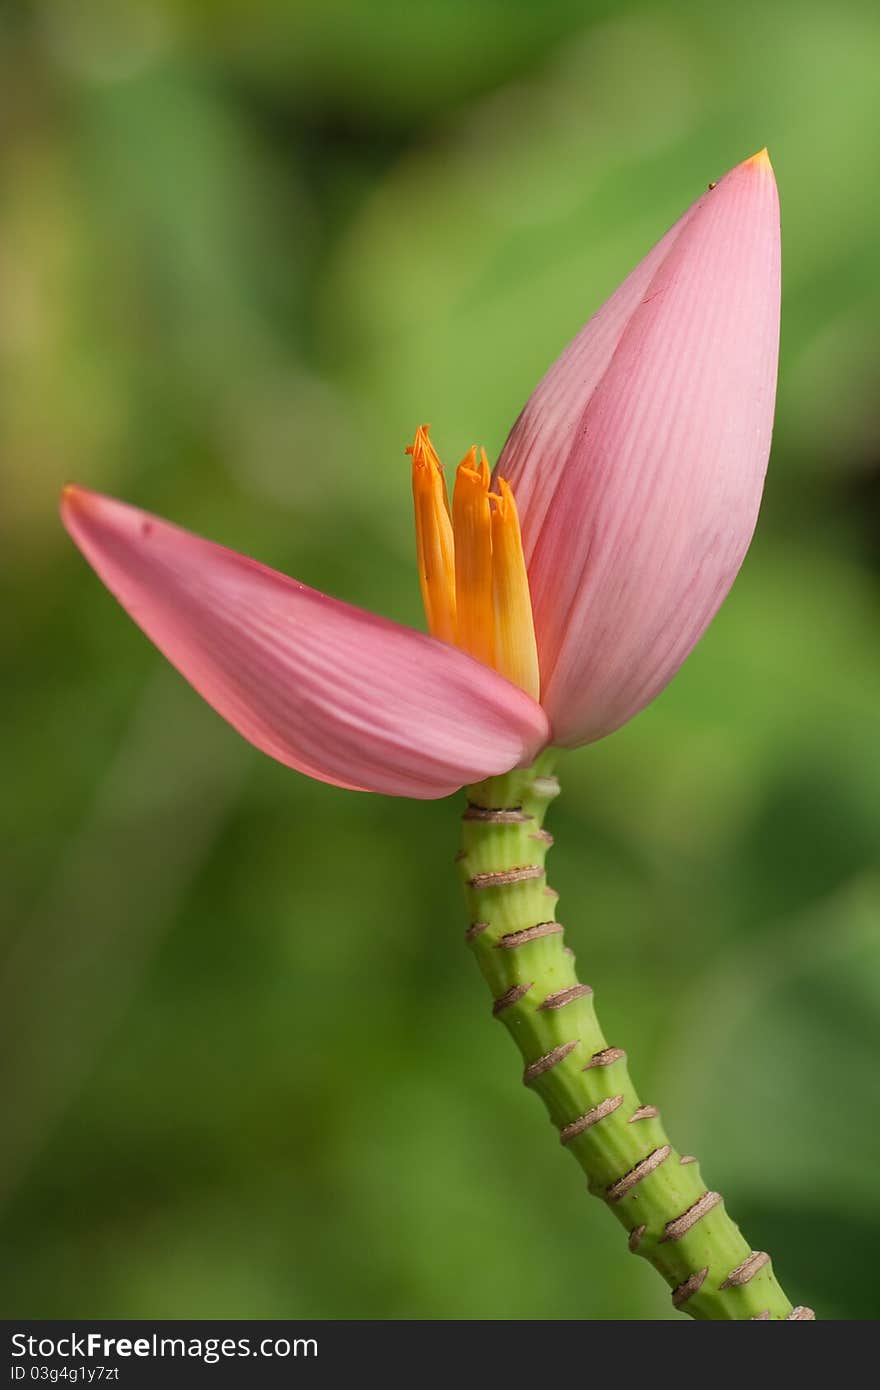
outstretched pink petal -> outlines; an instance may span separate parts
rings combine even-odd
[[[252,560],[121,502],[69,486],[62,497],[63,522],[88,561],[133,619],[204,698],[247,739],[275,759],[323,781],[345,787],[420,798],[435,798],[529,760],[548,740],[548,724],[541,708],[517,687],[453,647],[323,595]]]
[[[770,162],[764,151],[731,171],[692,206],[632,274],[551,369],[513,429],[497,468],[512,481],[521,513],[541,665],[542,701],[551,719],[554,741],[568,746],[591,741],[612,731],[642,709],[669,681],[712,619],[740,567],[756,523],[771,438],[779,333],[780,260],[778,199]]]

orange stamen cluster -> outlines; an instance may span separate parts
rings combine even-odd
[[[539,695],[539,671],[530,596],[515,499],[507,481],[498,478],[499,493],[490,492],[491,473],[485,451],[472,447],[457,468],[451,514],[442,465],[429,439],[428,426],[421,426],[407,451],[412,457],[412,476],[420,583],[429,630],[435,637],[451,642],[507,677],[537,699]]]

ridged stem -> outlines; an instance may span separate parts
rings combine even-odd
[[[630,1080],[624,1049],[608,1044],[597,1021],[592,990],[577,979],[574,957],[555,918],[556,894],[547,885],[543,861],[553,840],[542,827],[546,810],[559,791],[552,750],[531,767],[470,787],[463,822],[463,850],[459,859],[470,917],[466,937],[492,993],[494,1013],[516,1041],[525,1062],[523,1081],[541,1097],[561,1140],[587,1174],[589,1190],[603,1200],[627,1231],[629,1251],[648,1260],[671,1286],[673,1306],[700,1320],[811,1320],[812,1310],[792,1306],[776,1279],[767,1253],[753,1251],[727,1213],[721,1195],[705,1187],[697,1160],[672,1148],[655,1105],[644,1105]]]

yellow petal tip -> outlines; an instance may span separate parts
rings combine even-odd
[[[767,147],[765,146],[755,154],[744,162],[745,167],[751,167],[757,171],[768,172],[772,172],[772,167]]]
[[[60,502],[63,507],[72,508],[78,505],[82,505],[85,500],[81,489],[75,484],[71,482],[67,482],[61,487]]]

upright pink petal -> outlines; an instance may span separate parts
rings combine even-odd
[[[124,608],[186,679],[239,733],[270,756],[314,777],[346,788],[433,799],[528,760],[548,741],[548,724],[540,707],[519,689],[451,646],[330,598],[252,560],[113,499],[70,486],[62,499],[62,517],[77,546]]]
[[[497,469],[511,478],[521,508],[542,675],[542,702],[550,715],[554,742],[570,746],[600,738],[634,716],[666,685],[704,631],[734,580],[754,530],[770,446],[778,353],[780,277],[779,214],[775,180],[765,151],[740,165],[704,194],[637,268],[549,373],[513,431]]]
[[[605,373],[632,316],[646,294],[654,274],[695,209],[690,207],[598,310],[550,368],[531,395],[510,432],[496,466],[495,474],[508,480],[513,488],[523,528],[523,543],[526,560],[531,558],[540,530],[570,456],[575,433],[585,407]]]

